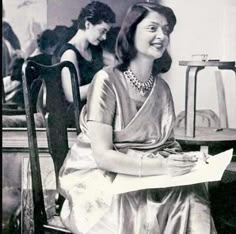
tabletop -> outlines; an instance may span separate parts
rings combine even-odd
[[[233,69],[235,66],[235,61],[226,61],[214,60],[198,61],[191,60],[189,61],[179,61],[179,65],[182,66],[193,66],[197,67],[214,66],[218,66],[220,68],[229,69]]]

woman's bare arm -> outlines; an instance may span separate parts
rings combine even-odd
[[[172,176],[176,176],[184,174],[189,173],[196,164],[196,157],[192,155],[184,154],[170,154],[168,158],[165,158],[159,155],[153,158],[145,157],[141,159],[141,155],[135,155],[135,150],[133,155],[121,153],[113,149],[113,130],[111,126],[101,123],[93,121],[88,121],[88,130],[92,149],[94,158],[97,163],[98,167],[104,170],[110,171],[118,173],[134,175],[139,176],[157,175],[168,174]]]
[[[141,165],[141,160],[139,155],[130,155],[119,152],[113,149],[113,143],[112,139],[113,139],[112,133],[113,131],[111,126],[93,121],[89,121],[88,126],[89,136],[91,141],[91,145],[94,157],[97,163],[99,168],[109,171],[126,174],[137,175],[137,176],[141,174],[143,176],[151,175],[166,174],[166,161],[163,157],[153,158],[143,158]]]
[[[62,73],[62,87],[67,101],[69,102],[73,102],[73,100],[72,87],[70,74],[68,68],[63,68]],[[73,63],[76,69],[79,80],[80,81],[79,71],[77,58],[75,52],[72,50],[68,50],[63,53],[63,54],[60,61],[69,61]],[[88,83],[88,85],[80,86],[80,96],[82,101],[86,99],[87,97],[87,93],[89,85]]]

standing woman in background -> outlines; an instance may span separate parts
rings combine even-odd
[[[104,68],[95,75],[90,87],[86,104],[81,113],[80,123],[82,132],[77,136],[77,141],[71,148],[60,171],[59,183],[62,195],[66,198],[61,211],[61,217],[64,225],[76,234],[183,234],[202,233],[206,234],[215,233],[214,224],[211,217],[207,190],[205,184],[200,184],[159,189],[143,189],[116,195],[112,195],[112,182],[117,174],[125,174],[140,177],[156,175],[165,175],[176,176],[188,173],[195,167],[200,151],[193,154],[179,153],[180,147],[176,141],[174,135],[175,114],[171,92],[167,83],[161,78],[160,73],[168,71],[171,65],[171,59],[167,51],[170,35],[176,23],[176,17],[170,8],[157,4],[144,2],[133,5],[128,11],[123,21],[116,43],[116,56],[118,60],[118,65]],[[175,150],[176,154],[163,154],[169,150]]]
[[[106,39],[106,35],[110,28],[111,24],[115,23],[115,14],[107,4],[97,1],[93,1],[85,6],[81,11],[78,18],[78,29],[75,35],[71,38],[69,42],[63,46],[60,51],[61,57],[60,61],[71,61],[75,66],[78,75],[80,87],[80,93],[82,105],[86,102],[88,87],[96,72],[103,67],[102,53],[102,49],[100,45],[99,46],[100,42]],[[73,103],[73,99],[70,75],[68,69],[64,68],[62,72],[62,85],[65,96],[68,103]],[[74,116],[69,114],[72,109],[69,104],[68,116]]]

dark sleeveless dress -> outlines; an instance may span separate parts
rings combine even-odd
[[[90,44],[89,46],[91,50],[92,55],[92,59],[91,61],[87,61],[80,53],[76,48],[75,46],[69,43],[68,43],[61,47],[59,54],[59,57],[61,57],[65,51],[69,50],[73,50],[75,53],[77,58],[77,62],[79,71],[80,83],[81,86],[89,84],[92,80],[94,76],[99,70],[103,68],[102,47],[100,46],[94,46]],[[67,103],[68,107],[67,109],[68,123],[69,127],[73,127],[75,126],[74,115],[74,109],[73,104],[69,103]],[[81,102],[81,108],[85,105],[86,101],[82,101],[84,102]]]

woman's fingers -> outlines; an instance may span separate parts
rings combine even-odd
[[[168,161],[169,166],[178,167],[183,167],[194,166],[196,164],[197,160],[198,159],[194,156],[184,155],[180,154],[182,155],[172,155],[174,154],[170,155],[169,154]]]
[[[173,154],[168,156],[168,171],[171,176],[183,175],[184,174],[189,173],[196,164],[197,160],[198,159],[194,156],[192,156],[185,154]]]
[[[181,154],[172,154],[168,156],[173,160],[178,161],[186,161],[184,162],[189,161],[193,162],[197,161],[197,157],[195,155]]]
[[[197,164],[195,163],[186,163],[176,162],[178,163],[174,162],[176,163],[168,164],[172,167],[177,168],[186,168],[191,167],[192,168]]]
[[[168,170],[168,171],[171,176],[176,175],[182,175],[188,173],[192,170],[193,166],[189,167],[182,168],[178,167],[170,167]]]

